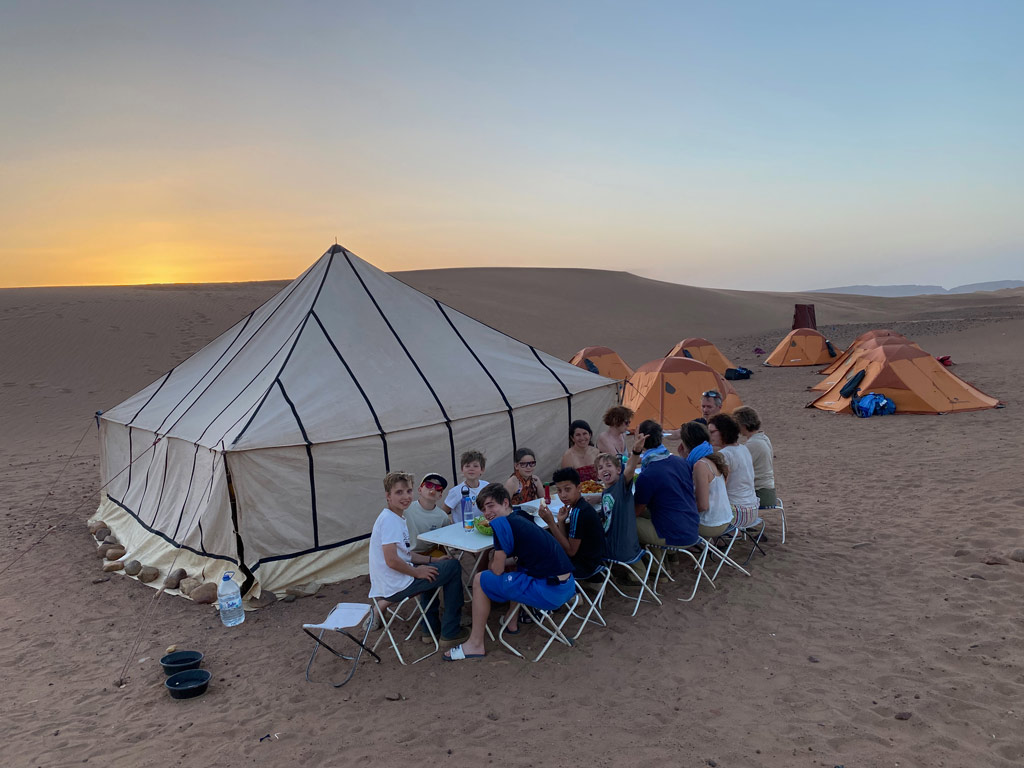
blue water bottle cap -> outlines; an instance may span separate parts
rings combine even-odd
[[[235,572],[229,572],[231,571],[223,573],[222,581],[230,581],[234,575]]]

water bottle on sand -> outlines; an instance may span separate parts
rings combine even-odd
[[[218,587],[218,598],[220,617],[224,626],[231,627],[241,624],[245,618],[239,586],[232,579],[234,572],[224,572],[222,580]]]

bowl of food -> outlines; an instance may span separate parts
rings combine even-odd
[[[208,670],[200,669],[189,669],[172,675],[165,680],[165,686],[173,699],[186,699],[200,696],[206,692],[212,674]]]
[[[486,536],[493,536],[493,530],[488,520],[484,516],[479,516],[474,521],[474,529],[479,533]]]
[[[595,480],[586,480],[581,483],[579,487],[581,494],[587,495],[588,494],[599,494],[602,492],[603,488],[602,484]]]

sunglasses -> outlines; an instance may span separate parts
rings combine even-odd
[[[423,484],[428,490],[432,490],[443,491],[445,486],[439,483],[431,481],[424,481]]]
[[[718,399],[721,399],[721,394],[716,390],[709,390],[702,393],[702,397]]]
[[[517,464],[524,468],[531,468],[537,465],[537,461],[521,461]]]

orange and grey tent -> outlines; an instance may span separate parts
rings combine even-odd
[[[834,412],[851,412],[851,389],[859,390],[860,395],[872,392],[886,396],[894,402],[897,413],[928,414],[982,410],[1001,406],[1000,401],[985,394],[953,374],[928,353],[912,344],[883,346],[864,352],[847,373],[843,381],[838,382],[807,406]]]
[[[830,374],[838,370],[838,368],[854,350],[858,349],[862,344],[870,340],[882,338],[899,339],[905,341],[909,341],[906,337],[894,331],[886,329],[875,329],[861,334],[834,360],[827,367],[817,372],[821,374]]]
[[[835,370],[809,389],[813,391],[827,391],[838,382],[845,382],[847,374],[867,352],[883,346],[900,346],[907,345],[920,349],[916,343],[909,341],[901,336],[885,336],[869,339],[847,353],[844,353],[844,359]]]
[[[692,359],[702,362],[714,369],[718,373],[724,375],[727,369],[735,367],[714,344],[704,338],[692,337],[679,342],[665,357],[680,357]]]
[[[792,331],[785,337],[765,360],[762,365],[774,367],[819,365],[833,360],[839,355],[824,336],[818,331],[807,328],[800,328]]]
[[[723,412],[730,413],[743,403],[729,382],[709,366],[699,361],[682,357],[668,357],[646,363],[637,369],[627,383],[622,404],[634,410],[633,425],[637,424],[646,419],[655,419],[667,429],[673,429],[688,421],[699,418],[702,392],[716,390],[724,396]]]
[[[580,349],[568,362],[579,367],[607,378],[625,381],[633,374],[633,370],[620,358],[618,354],[609,348],[601,346],[592,346]]]

